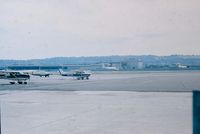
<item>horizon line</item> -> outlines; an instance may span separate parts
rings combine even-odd
[[[130,56],[154,56],[161,57],[176,56],[200,56],[200,55],[196,54],[178,54],[164,55],[158,55],[148,54],[146,55],[103,55],[89,56],[59,56],[49,57],[37,58],[23,59],[8,59],[10,58],[5,59],[7,58],[3,59],[5,58],[1,59],[0,57],[0,60],[16,60],[20,61],[35,60],[42,60],[46,59],[61,58],[84,58],[99,57],[108,57],[119,56],[123,57]]]

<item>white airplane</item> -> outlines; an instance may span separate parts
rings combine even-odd
[[[64,72],[62,69],[59,69],[59,72],[61,76],[72,77],[76,78],[78,80],[82,80],[86,79],[89,80],[90,75],[91,77],[91,72],[89,71],[74,71],[71,73]]]
[[[31,74],[31,75],[43,77],[49,77],[50,75],[50,73],[43,71],[39,71],[41,70],[37,71],[33,71]]]
[[[11,71],[5,70],[1,70],[0,73],[0,79],[10,80],[10,84],[16,84],[14,83],[23,84],[27,84],[27,80],[31,79],[30,78],[30,75],[29,74],[17,71]]]
[[[114,66],[105,66],[104,62],[102,65],[102,68],[106,70],[116,71],[120,70],[116,67]]]

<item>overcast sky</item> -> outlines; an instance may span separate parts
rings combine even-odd
[[[196,54],[200,54],[200,0],[0,0],[0,59],[21,59],[42,58],[58,56],[85,56],[108,55],[146,55],[150,54],[155,55],[185,54],[189,55]]]

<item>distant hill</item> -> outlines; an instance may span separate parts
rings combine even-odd
[[[200,56],[198,55],[180,55],[162,56],[148,55],[144,55],[138,56],[131,55],[127,56],[104,56],[84,57],[57,57],[42,59],[21,60],[0,60],[0,65],[1,67],[15,65],[41,65],[39,66],[46,65],[58,65],[77,64],[87,64],[106,63],[125,62],[137,61],[141,61],[145,64],[149,65],[151,64],[156,65],[160,65],[177,64],[177,63],[189,65],[200,65]]]

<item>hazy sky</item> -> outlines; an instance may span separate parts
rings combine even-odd
[[[149,54],[158,55],[183,54],[200,54],[200,0],[0,0],[0,59],[10,58],[11,59],[20,59],[41,58],[59,56],[84,56],[107,55],[145,55]]]

